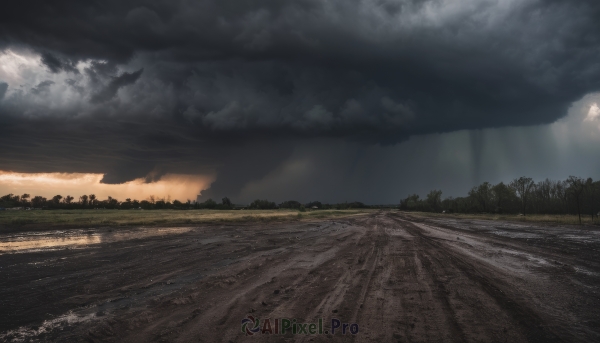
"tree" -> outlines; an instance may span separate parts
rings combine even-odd
[[[526,215],[526,207],[530,192],[532,187],[533,187],[534,183],[533,179],[524,177],[519,178],[514,180],[510,183],[511,188],[513,188],[517,194],[522,203],[522,207],[523,215]]]
[[[60,195],[55,195],[52,199],[53,203],[58,204],[60,203],[60,201],[63,197]]]
[[[110,196],[108,196],[106,203],[107,207],[111,209],[118,207],[119,203],[117,199]]]
[[[553,192],[552,190],[553,186],[553,182],[548,179],[538,182],[535,186],[535,204],[536,212],[541,213],[549,213],[551,209],[552,205],[553,195],[552,197]]]
[[[223,207],[231,208],[232,206],[232,204],[229,198],[228,197],[224,197],[223,199],[222,197],[222,203]]]
[[[209,199],[204,202],[200,204],[200,208],[213,209],[217,206],[217,203],[213,200],[211,199]]]
[[[282,202],[279,206],[280,208],[297,209],[301,209],[299,208],[303,205],[301,203],[297,201],[290,200],[288,201]]]
[[[73,197],[69,195],[68,195],[64,198],[63,202],[64,200],[64,203],[68,204],[72,204],[71,203],[74,198],[75,197]]]
[[[568,191],[571,196],[575,201],[576,206],[579,219],[579,223],[581,224],[581,205],[582,197],[583,193],[586,188],[585,181],[581,178],[573,176],[569,176],[567,180],[567,184],[569,185]]]
[[[438,213],[441,209],[441,199],[442,191],[440,190],[433,190],[431,191],[430,191],[426,198],[426,201],[430,209]]]
[[[32,199],[32,203],[33,207],[38,207],[38,208],[43,206],[43,205],[47,200],[47,199],[41,196],[36,196]]]
[[[419,195],[415,194],[411,194],[413,195],[409,195],[406,199],[402,200],[401,199],[400,208],[402,210],[412,210],[412,211],[416,210],[420,208],[421,202],[419,198]]]
[[[277,207],[276,203],[272,202],[270,202],[267,200],[260,200],[258,199],[254,201],[249,205],[249,208],[256,209],[276,209]]]
[[[87,195],[83,195],[79,197],[79,201],[84,208],[87,205],[88,201],[88,197]]]
[[[514,199],[515,195],[513,190],[502,182],[492,187],[491,190],[492,195],[495,205],[495,212],[502,213],[507,210],[510,206],[511,199]]]
[[[10,207],[19,206],[20,201],[20,197],[18,195],[16,196],[11,193],[1,197],[0,200],[0,207]]]
[[[120,208],[125,209],[130,209],[132,206],[132,202],[131,198],[127,198],[124,202],[120,204]]]
[[[594,221],[594,210],[593,212],[594,206],[594,183],[592,178],[588,178],[585,182],[585,185],[584,194],[586,206],[585,210],[590,211],[586,213],[591,213],[592,224]]]
[[[26,194],[21,195],[21,197],[20,197],[23,204],[23,205],[27,205],[28,201],[26,200],[30,198],[30,194],[24,193]]]
[[[489,182],[485,182],[478,186],[472,188],[470,192],[469,191],[469,196],[473,198],[476,202],[480,204],[483,212],[487,212],[489,207],[492,202],[492,196],[491,185]]]
[[[96,199],[97,199],[95,195],[96,194],[90,194],[89,197],[89,201],[90,205],[94,206],[96,203]]]
[[[589,191],[591,196],[590,197],[590,206],[592,211],[592,215],[596,215],[597,218],[600,217],[600,181],[596,181],[591,186]]]
[[[561,205],[561,212],[563,213],[567,213],[568,211],[568,202],[569,194],[567,190],[568,186],[567,182],[565,181],[559,181],[555,183],[553,188],[553,192]]]

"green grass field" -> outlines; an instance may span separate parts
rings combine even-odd
[[[446,218],[467,219],[490,220],[517,221],[521,222],[544,223],[564,224],[573,225],[579,225],[579,219],[577,215],[552,215],[534,214],[523,216],[512,214],[448,214],[425,212],[405,212],[408,214],[418,217],[433,217]],[[593,222],[592,219],[591,214],[586,214],[581,217],[582,224],[587,225],[600,225],[599,219],[595,216]]]
[[[346,216],[365,214],[374,211],[361,209],[349,210],[320,210],[301,212],[294,210],[281,210],[146,210],[45,210],[23,211],[0,211],[0,227],[7,228],[14,228],[33,227],[37,228],[48,227],[82,227],[105,226],[177,226],[216,222],[272,221],[297,220]]]

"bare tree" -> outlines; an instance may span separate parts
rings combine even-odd
[[[569,176],[567,182],[569,186],[568,190],[571,195],[575,200],[576,205],[579,218],[579,222],[581,225],[581,201],[582,195],[586,187],[585,181],[581,178],[573,176]]]
[[[568,186],[566,181],[557,181],[554,186],[554,191],[562,206],[562,212],[567,213],[568,211],[568,199],[569,195],[567,191]]]
[[[534,186],[534,182],[532,178],[521,177],[514,180],[509,184],[516,192],[521,201],[522,205],[523,215],[526,215],[526,207],[532,187]]]
[[[585,182],[585,191],[584,191],[588,205],[589,210],[591,213],[592,225],[594,222],[594,215],[595,217],[594,208],[594,201],[595,185],[592,178],[588,178]]]
[[[552,180],[547,179],[539,182],[534,186],[537,200],[537,209],[538,213],[547,213],[550,206],[552,197],[551,194],[552,184]]]

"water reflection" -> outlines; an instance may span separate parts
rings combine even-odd
[[[0,235],[0,254],[38,250],[63,249],[73,247],[84,247],[102,243],[107,243],[158,236],[184,233],[190,231],[192,228],[139,228],[135,229],[119,229],[115,232],[105,231],[85,230],[56,231],[41,233],[37,232],[27,233],[16,235]]]

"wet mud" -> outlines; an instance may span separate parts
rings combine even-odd
[[[307,222],[255,223],[178,228],[89,229],[60,231],[39,231],[0,236],[0,341],[177,342],[579,342],[600,342],[600,230],[593,227],[536,225],[491,221],[416,218],[406,213],[381,211],[367,215]],[[251,337],[241,330],[241,321],[249,315],[256,319],[295,318],[300,323],[315,323],[322,317],[327,330],[333,318],[359,327],[359,333],[311,334],[272,334],[257,332]]]

